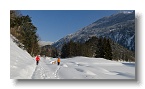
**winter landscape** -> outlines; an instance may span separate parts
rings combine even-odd
[[[60,65],[52,64],[53,61],[58,60],[55,58],[45,57],[47,58],[41,57],[40,65],[36,66],[35,61],[36,60],[32,57],[25,51],[21,49],[14,43],[12,39],[11,40],[11,65],[10,67],[11,71],[10,73],[11,79],[135,79],[135,63],[125,62],[120,62],[112,61],[101,58],[96,58],[82,57],[78,57],[62,59],[62,61]]]
[[[10,19],[11,23],[11,27],[10,32],[11,32],[10,39],[10,78],[13,79],[136,79],[135,60],[135,11],[126,11],[109,16],[101,18],[100,19],[81,29],[74,33],[67,35],[56,42],[52,42],[40,41],[36,34],[37,28],[33,24],[28,16],[24,16],[18,15],[17,11],[10,11],[11,18]],[[40,55],[40,60],[38,65],[36,65],[36,55]],[[60,65],[57,65],[57,60],[59,56],[61,60]]]

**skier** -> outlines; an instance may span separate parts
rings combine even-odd
[[[40,60],[40,55],[38,55],[35,57],[36,61],[36,64],[37,66]]]
[[[59,56],[57,61],[58,65],[60,64],[60,60]]]

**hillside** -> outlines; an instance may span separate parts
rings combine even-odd
[[[11,38],[10,39],[10,78],[13,79],[31,79],[31,77],[34,71],[35,67],[36,67],[34,58],[32,58],[28,52],[24,50],[23,50],[17,46],[17,44],[13,42],[15,40]]]
[[[113,41],[119,44],[132,51],[135,51],[135,12],[133,11],[134,12],[126,13],[119,13],[111,15],[112,16],[104,17],[83,28],[74,33],[70,34],[65,37],[62,38],[58,41],[52,44],[54,46],[58,48],[59,49],[61,49],[62,45],[66,42],[66,43],[70,41],[71,40],[75,42],[80,42],[82,43],[88,40],[89,39],[91,38],[89,37],[95,36],[100,37],[104,37],[112,39]]]

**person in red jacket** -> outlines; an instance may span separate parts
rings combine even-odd
[[[38,55],[35,57],[36,61],[36,64],[37,66],[40,60],[40,55]]]

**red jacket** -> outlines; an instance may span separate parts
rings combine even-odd
[[[38,56],[36,56],[36,61],[39,61],[40,59],[40,57]]]

